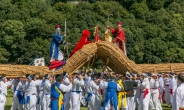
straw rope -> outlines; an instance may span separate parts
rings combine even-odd
[[[104,65],[109,67],[115,72],[119,74],[125,74],[126,71],[133,72],[141,73],[142,72],[164,72],[173,71],[177,73],[184,72],[184,63],[177,63],[157,64],[137,64],[129,59],[122,51],[121,49],[114,44],[110,42],[104,41],[99,41],[101,42],[88,44],[83,46],[83,48],[75,53],[72,57],[67,60],[66,64],[63,68],[59,70],[54,72],[54,74],[59,74],[65,71],[71,74],[80,68],[84,65],[88,63],[91,59],[96,54],[98,58],[102,61]],[[0,65],[0,74],[6,74],[8,78],[14,78],[18,76],[25,76],[27,73],[39,75],[40,74],[53,74],[52,70],[49,70],[48,67],[44,66],[38,66],[18,65],[12,65],[6,64],[8,65],[3,64],[5,65]],[[108,64],[107,61],[107,57],[108,59]]]

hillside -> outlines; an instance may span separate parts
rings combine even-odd
[[[77,4],[60,2],[48,2],[49,0],[1,0],[0,5],[0,52],[0,63],[4,64],[9,63],[14,63],[18,58],[22,58],[24,64],[29,64],[40,51],[43,54],[47,63],[49,60],[48,56],[50,43],[55,30],[55,25],[60,24],[63,28],[61,28],[63,34],[64,30],[64,21],[67,20],[67,33],[66,42],[75,43],[80,39],[82,30],[89,29],[91,33],[90,39],[93,39],[94,26],[98,25],[101,38],[102,38],[106,28],[105,26],[116,27],[117,22],[121,21],[123,22],[123,26],[127,40],[127,56],[138,64],[145,63],[179,63],[184,62],[184,24],[184,1],[180,0],[163,0],[128,0],[101,2],[103,1],[96,1],[82,2]],[[73,46],[68,46],[68,51],[61,46],[62,51],[64,52],[67,59],[67,55],[73,48]],[[107,20],[109,15],[109,21]]]

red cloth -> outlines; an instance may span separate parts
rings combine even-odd
[[[88,41],[88,39],[86,39],[90,36],[90,32],[88,30],[84,30],[82,34],[82,36],[75,47],[72,51],[70,55],[69,54],[69,59],[74,53],[82,48],[84,44],[92,43],[92,41]]]
[[[100,39],[99,35],[98,34],[98,26],[96,26],[95,31],[96,32],[95,35],[94,42],[98,42]]]
[[[123,42],[124,42],[124,44],[126,44],[126,38],[125,38],[124,30],[120,30],[120,31],[118,29],[109,28],[112,34],[115,34],[116,35],[116,38],[113,41],[114,43],[117,43],[120,49],[124,52]],[[124,41],[122,42],[122,41]]]
[[[149,92],[149,90],[147,88],[144,92],[143,98],[147,97],[146,96]]]
[[[162,102],[164,102],[164,99],[165,91],[163,91],[162,98]]]
[[[158,99],[160,99],[160,88],[158,88]]]
[[[60,61],[54,61],[50,62],[49,70],[56,69],[54,68],[58,69],[64,66],[66,63],[66,62],[62,60]]]
[[[172,89],[171,88],[169,92],[172,96],[173,92]]]

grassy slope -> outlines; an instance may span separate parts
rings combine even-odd
[[[5,108],[5,110],[10,110],[12,102],[12,94],[10,90],[8,90],[7,100]],[[169,107],[165,104],[162,104],[163,110],[171,110],[171,108],[167,108]],[[87,108],[85,107],[81,107],[81,110],[87,110]]]

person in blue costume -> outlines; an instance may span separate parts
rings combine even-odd
[[[50,45],[50,49],[49,56],[51,58],[50,63],[49,69],[52,70],[50,69],[55,69],[56,67],[56,71],[57,70],[61,68],[65,65],[66,61],[64,60],[64,56],[62,52],[60,50],[60,44],[64,44],[65,46],[66,42],[64,40],[66,36],[66,34],[63,35],[65,36],[60,36],[60,25],[57,25],[56,27],[56,31],[54,35],[53,36],[52,41]]]
[[[23,78],[24,77],[20,76],[16,79],[18,83],[15,89],[15,91],[13,97],[13,101],[12,105],[11,110],[15,110],[17,107],[19,110],[23,110],[22,109],[24,102],[23,86],[24,85]]]
[[[69,92],[71,90],[72,86],[71,82],[68,86],[67,84],[67,86],[63,84],[64,78],[64,76],[59,74],[57,76],[56,74],[55,80],[56,78],[56,83],[53,83],[51,86],[51,105],[50,103],[51,110],[62,110],[66,109],[64,107],[64,92]]]
[[[59,45],[62,44],[66,44],[66,42],[64,40],[66,36],[66,33],[64,36],[60,36],[60,25],[57,25],[56,27],[56,31],[54,35],[53,36],[52,41],[50,47],[50,52],[49,57],[53,59],[58,60],[59,51],[60,51]]]
[[[105,82],[101,81],[100,83],[100,87],[105,88],[107,89],[106,98],[105,97],[103,108],[102,106],[101,110],[106,110],[106,106],[110,103],[111,107],[114,107],[111,109],[116,110],[118,110],[118,101],[116,92],[119,91],[123,90],[122,89],[120,85],[115,82],[114,83],[115,77],[115,76],[110,75],[109,79],[108,77],[108,82]]]

